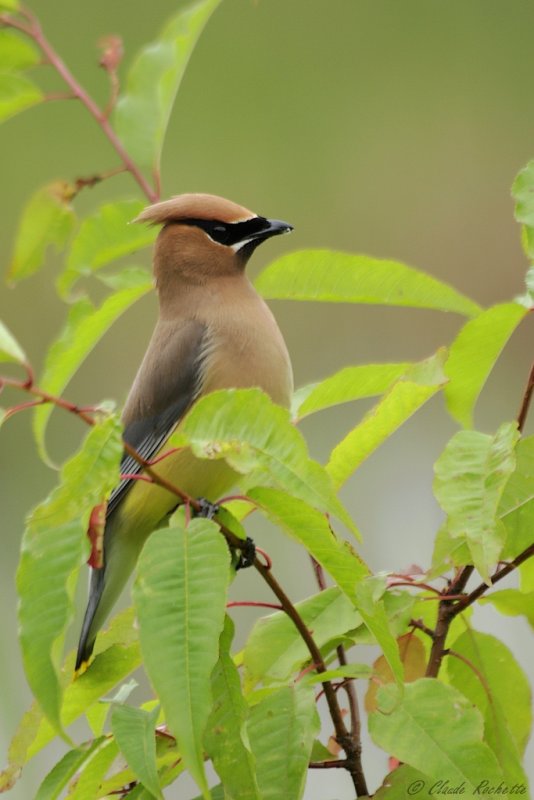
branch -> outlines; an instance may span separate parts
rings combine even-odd
[[[140,169],[127,152],[111,125],[104,111],[97,104],[70,71],[60,56],[46,38],[38,20],[32,13],[24,8],[23,13],[29,24],[25,25],[8,15],[0,15],[0,22],[9,27],[16,28],[30,37],[39,47],[48,62],[56,71],[68,86],[75,98],[80,100],[95,120],[123,163],[125,168],[133,177],[149,201],[153,203],[157,201],[159,197],[158,193],[152,188],[142,173]]]
[[[351,774],[357,795],[367,795],[368,791],[361,758],[362,753],[361,736],[361,723],[357,697],[352,679],[347,679],[343,684],[349,705],[351,728],[344,742],[340,741],[336,728],[336,738],[345,751],[347,758],[342,762],[320,762],[324,763],[333,763],[336,767],[344,766]],[[324,590],[327,586],[323,568],[316,559],[310,556],[317,583],[320,589]],[[347,664],[346,652],[342,644],[336,648],[339,663],[343,666]],[[342,720],[339,704],[334,689],[334,698]],[[333,715],[331,719],[335,722]]]
[[[493,574],[490,579],[493,585],[509,574],[522,563],[534,555],[534,542],[515,558]],[[490,588],[487,584],[482,583],[470,593],[462,598],[451,611],[453,617],[460,613],[477,600]]]
[[[454,616],[453,612],[455,600],[449,599],[448,597],[440,601],[438,613],[438,618],[434,632],[432,646],[426,673],[426,677],[437,677],[445,651],[445,643],[448,633],[450,625]],[[448,586],[444,593],[448,594],[461,594],[465,587],[473,571],[474,567],[469,565],[459,570],[455,578]]]
[[[534,389],[534,363],[531,368],[525,389],[520,409],[517,417],[518,429],[522,434],[524,427],[527,417]]]

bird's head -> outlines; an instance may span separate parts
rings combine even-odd
[[[255,248],[268,238],[292,231],[292,226],[285,222],[260,216],[246,208],[221,197],[207,194],[183,194],[147,207],[134,221],[163,226],[156,243],[154,254],[154,273],[159,287],[169,279],[178,278],[195,283],[202,283],[214,277],[241,273]]]

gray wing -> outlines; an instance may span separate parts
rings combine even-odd
[[[195,320],[189,320],[180,325],[169,323],[158,323],[154,335],[133,385],[124,410],[123,419],[125,423],[124,440],[146,460],[153,458],[170,435],[198,395],[201,388],[208,333],[205,325]],[[107,517],[115,510],[136,480],[125,479],[113,491],[108,502]],[[121,474],[138,475],[143,469],[131,455],[124,453],[120,466]]]

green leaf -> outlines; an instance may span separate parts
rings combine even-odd
[[[534,627],[534,591],[524,592],[517,589],[506,589],[497,591],[479,599],[480,604],[490,603],[502,614],[508,616],[525,616],[533,629]]]
[[[248,689],[252,688],[261,680],[264,685],[284,681],[297,669],[301,668],[310,661],[310,653],[291,619],[282,611],[259,619],[254,625],[244,649],[245,682]],[[323,648],[327,643],[360,626],[363,622],[353,605],[337,587],[332,587],[294,605],[312,633],[318,647]]]
[[[158,706],[151,712],[125,705],[115,705],[111,714],[111,723],[113,735],[128,764],[138,779],[153,796],[162,800],[163,798],[159,782],[156,761],[156,750],[155,729],[159,712]]]
[[[374,636],[381,647],[398,681],[402,681],[403,670],[400,661],[396,642],[391,630],[381,596],[366,586],[360,592],[360,588],[369,574],[369,569],[348,543],[336,537],[324,515],[297,498],[278,490],[265,488],[255,488],[247,493],[265,514],[278,526],[285,530],[289,535],[307,548],[310,553],[328,572],[360,613],[365,624]],[[385,592],[385,581],[380,592]]]
[[[258,783],[263,800],[300,800],[304,790],[309,760],[314,740],[320,728],[313,689],[297,685],[291,685],[269,694],[250,710],[250,717],[247,728],[252,750],[256,758]]]
[[[177,749],[175,741],[171,736],[167,735],[156,736],[156,754],[160,787],[164,787],[175,781],[184,769],[180,754]],[[135,780],[135,776],[129,766],[121,770],[119,761],[119,771],[115,768],[110,776],[103,780],[98,797],[106,798],[118,795],[123,795],[125,786]],[[126,796],[131,797],[137,797],[146,800],[153,800],[153,796],[142,784],[138,784],[135,789],[131,790]],[[88,800],[94,796],[90,795],[81,800]],[[144,704],[143,708],[147,709],[148,704]]]
[[[141,647],[148,675],[161,701],[169,729],[176,738],[184,763],[208,800],[209,796],[204,769],[202,738],[211,708],[210,675],[217,661],[219,637],[223,627],[230,561],[228,545],[214,523],[198,517],[185,528],[174,527],[151,534],[145,545],[138,563],[134,594],[139,622]]]
[[[42,718],[42,712],[35,701],[31,707],[24,715],[10,744],[8,752],[8,766],[0,772],[0,792],[5,792],[12,788],[20,777],[24,766],[27,760],[27,753],[29,745],[35,736],[35,732]]]
[[[498,512],[507,530],[507,537],[502,556],[506,559],[512,559],[532,544],[532,531],[534,527],[534,436],[521,438],[516,447],[516,467],[504,489],[499,506]]]
[[[444,386],[446,380],[442,370],[446,351],[440,350],[432,357],[412,366],[390,389],[376,406],[367,413],[363,419],[333,450],[326,468],[338,489],[369,455],[373,452],[416,411]]]
[[[519,566],[520,582],[520,587],[522,592],[526,593],[534,591],[534,559],[530,558]]]
[[[439,503],[448,516],[447,529],[451,537],[466,542],[475,565],[484,580],[489,583],[490,570],[498,561],[504,544],[506,532],[502,523],[497,517],[499,504],[505,485],[515,466],[515,454],[514,449],[519,437],[516,423],[503,423],[493,437],[474,431],[461,431],[454,435],[435,464],[434,492]]]
[[[131,67],[127,77],[125,93],[119,98],[115,112],[115,129],[131,157],[142,166],[150,167],[157,171],[166,130],[176,95],[192,52],[204,27],[220,0],[202,0],[186,5],[167,23],[158,39],[144,47],[137,56]]]
[[[446,660],[447,674],[452,684],[462,692],[484,714],[486,726],[491,728],[494,722],[493,713],[496,704],[506,711],[508,730],[501,733],[501,739],[497,739],[498,731],[494,731],[492,737],[494,741],[496,753],[504,748],[504,738],[511,735],[520,753],[523,753],[528,742],[532,720],[531,700],[529,683],[525,674],[506,645],[492,635],[468,629],[450,643],[451,649],[465,658],[469,664],[453,657]]]
[[[293,405],[293,417],[300,419],[318,411],[340,404],[355,400],[379,395],[386,391],[390,385],[408,370],[411,364],[407,362],[391,364],[374,364],[349,367],[343,369],[319,383],[311,384],[300,389],[295,393]]]
[[[373,795],[373,800],[406,800],[407,797],[417,795],[418,800],[430,800],[435,792],[441,788],[441,785],[434,785],[434,782],[425,780],[425,775],[419,771],[407,765],[403,764],[395,768],[385,777],[381,786]]]
[[[80,450],[62,468],[60,485],[30,514],[23,539],[21,555],[17,576],[17,587],[19,595],[19,636],[27,679],[32,691],[56,731],[61,731],[60,711],[61,691],[58,675],[58,668],[65,629],[72,616],[74,583],[73,576],[86,558],[88,545],[87,530],[90,514],[94,506],[102,502],[118,480],[120,459],[122,454],[121,424],[115,417],[111,416],[93,425]]]
[[[405,306],[451,311],[470,317],[477,315],[481,310],[478,305],[446,284],[424,273],[398,262],[326,250],[302,250],[285,255],[276,260],[263,271],[256,282],[256,288],[265,298],[313,301],[342,302]]]
[[[66,796],[70,800],[88,800],[88,798],[98,798],[103,796],[101,789],[105,777],[118,755],[118,747],[113,739],[105,737],[100,747],[92,756],[88,764],[84,765],[83,771],[71,785]]]
[[[316,507],[337,517],[355,533],[355,527],[347,512],[335,494],[331,480],[323,468],[309,457],[305,440],[300,432],[292,425],[288,411],[275,404],[261,390],[253,388],[216,391],[200,399],[186,416],[179,429],[180,443],[189,443],[194,453],[200,458],[225,459],[234,470],[248,475],[248,484],[274,485],[285,490]]]
[[[467,791],[473,791],[481,781],[486,780],[491,784],[498,784],[503,777],[494,755],[488,746],[482,741],[483,731],[483,717],[459,691],[434,679],[423,678],[405,685],[403,695],[395,685],[388,685],[379,689],[378,696],[380,710],[371,714],[369,718],[369,730],[372,738],[377,745],[401,761],[419,770],[425,775],[436,780],[447,781],[452,787],[465,782]]]
[[[65,689],[61,711],[61,721],[65,728],[98,702],[102,695],[109,691],[138,667],[141,662],[139,644],[136,642],[129,645],[122,643],[114,645],[104,652],[96,656],[89,669],[81,675]],[[54,728],[48,721],[43,719],[36,731],[31,746],[29,747],[26,760],[30,760],[54,738],[55,734]],[[72,670],[73,660],[70,665]]]
[[[265,515],[277,526],[282,528],[290,536],[305,547],[310,553],[330,574],[349,598],[354,601],[356,583],[370,574],[367,566],[346,541],[336,536],[324,514],[301,500],[281,490],[264,487],[256,487],[248,491],[248,495]]]
[[[112,262],[152,244],[157,234],[157,230],[146,225],[130,224],[144,207],[144,203],[137,200],[123,200],[101,206],[95,213],[83,221],[73,241],[67,258],[65,270],[58,278],[57,285],[60,296],[66,297],[78,279],[98,270]]]
[[[16,72],[5,71],[0,73],[0,122],[5,120],[43,101],[45,96],[35,83],[23,75]]]
[[[18,0],[0,0],[0,8],[7,9],[11,11],[15,11],[19,9],[19,4]]]
[[[150,290],[151,284],[147,283],[120,291],[108,297],[99,308],[95,308],[87,298],[80,299],[71,307],[66,325],[54,343],[50,346],[46,360],[43,375],[39,384],[42,390],[53,395],[60,395],[85,359],[114,322],[137,300]],[[33,423],[34,436],[42,459],[49,462],[45,444],[45,435],[48,421],[53,409],[52,405],[44,405],[36,408]]]
[[[322,743],[319,739],[316,739],[313,744],[312,751],[310,757],[310,761],[329,761],[333,759],[333,755]]]
[[[225,788],[221,783],[211,788],[210,793],[211,791],[211,800],[227,800],[225,793]],[[202,800],[202,796],[198,796],[193,800]]]
[[[495,754],[507,779],[517,782],[526,781],[520,765],[520,756],[524,751],[529,738],[532,720],[530,687],[527,678],[508,648],[493,636],[468,629],[451,643],[451,651],[466,659],[465,662],[453,656],[446,660],[447,673],[450,682],[476,706],[484,717],[485,737]]]
[[[428,654],[418,632],[410,631],[399,637],[397,641],[400,656],[404,669],[404,680],[406,684],[425,676],[428,658]],[[377,694],[381,685],[393,683],[394,679],[390,666],[381,654],[374,662],[372,670],[374,678],[369,683],[365,698],[365,709],[369,714],[377,709]]]
[[[526,253],[529,258],[534,258],[534,161],[530,161],[518,174],[512,186],[512,195],[516,202],[515,209],[515,217],[517,221],[523,224],[523,240]]]
[[[27,358],[25,353],[11,333],[0,319],[0,362],[14,362],[22,364],[27,364]]]
[[[28,277],[37,272],[43,265],[47,248],[53,245],[58,253],[64,246],[75,225],[76,219],[74,211],[70,203],[73,195],[73,187],[65,181],[58,180],[39,189],[31,196],[22,213],[15,240],[13,253],[7,277],[9,281],[14,282]]]
[[[239,674],[230,653],[230,649],[234,633],[234,627],[231,619],[226,617],[224,630],[221,635],[219,659],[211,677],[213,700],[213,708],[206,729],[204,740],[207,753],[212,760],[216,771],[223,782],[227,800],[261,800],[257,784],[255,762],[244,734],[245,725],[248,714],[248,708],[242,694]]]
[[[98,273],[97,277],[100,282],[116,291],[138,287],[154,282],[152,276],[145,268],[133,266],[123,267],[119,273]]]
[[[8,29],[2,29],[0,32],[0,72],[15,70],[23,70],[39,63],[41,58],[39,51],[31,41],[14,30]],[[0,7],[5,4],[0,3]]]
[[[482,312],[479,316],[465,324],[450,347],[449,357],[445,365],[445,372],[450,381],[445,389],[445,399],[448,410],[452,417],[465,427],[471,427],[473,423],[473,410],[478,397],[503,348],[511,335],[527,313],[527,309],[516,303],[508,303],[494,306]]]
[[[68,783],[75,774],[84,767],[84,766],[102,746],[105,740],[103,736],[101,738],[81,746],[66,753],[55,765],[41,784],[35,796],[35,800],[57,800]]]

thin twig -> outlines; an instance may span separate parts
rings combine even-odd
[[[534,363],[531,368],[524,392],[520,409],[517,418],[518,428],[520,432],[523,432],[524,427],[527,417],[534,389]]]
[[[491,585],[493,585],[508,575],[522,563],[534,555],[534,543],[520,553],[517,557],[495,572],[490,579]],[[452,609],[452,617],[456,616],[481,597],[489,588],[487,584],[482,583],[468,594],[463,596],[462,600]]]
[[[362,762],[361,729],[361,723],[357,697],[352,679],[348,679],[342,683],[345,690],[349,706],[351,724],[346,743],[342,744],[347,757],[345,763],[347,769],[351,772],[356,790],[358,795],[368,793]],[[316,580],[320,590],[326,589],[327,585],[323,568],[314,557],[310,556]],[[340,665],[345,666],[347,662],[345,648],[340,644],[336,649]]]
[[[29,26],[24,25],[9,15],[0,15],[0,21],[7,26],[16,28],[30,37],[40,48],[47,61],[56,71],[71,90],[73,95],[81,101],[96,121],[128,171],[136,181],[145,195],[151,203],[156,202],[159,197],[158,193],[152,188],[137,165],[127,152],[111,125],[105,113],[76,79],[46,37],[37,18],[25,8],[24,13],[29,22]]]
[[[283,610],[283,607],[279,604],[270,603],[257,601],[231,601],[226,604],[226,608],[245,607],[253,607],[270,609],[279,610]]]
[[[410,627],[420,630],[424,633],[431,638],[434,638],[434,631],[423,623],[421,619],[418,620],[414,619],[410,619]]]

